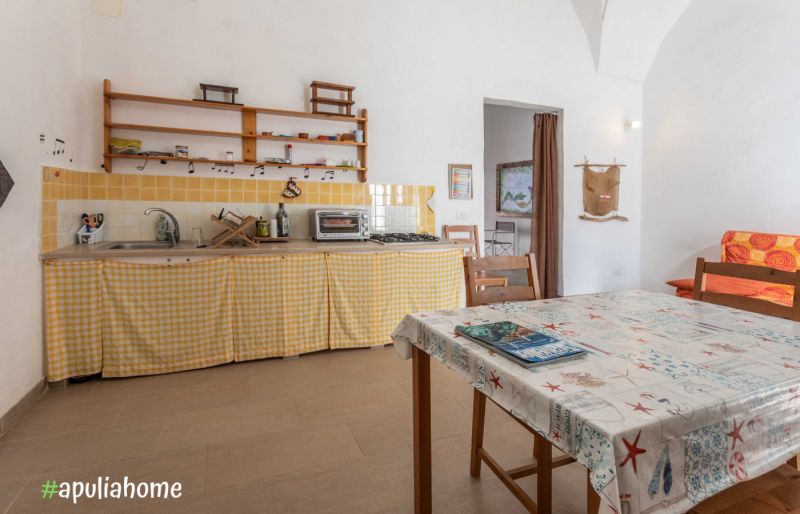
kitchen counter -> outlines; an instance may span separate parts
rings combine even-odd
[[[173,248],[141,249],[108,249],[119,241],[111,241],[90,245],[72,245],[41,254],[39,259],[46,260],[79,259],[95,259],[147,257],[196,256],[257,255],[271,255],[326,252],[333,253],[362,253],[445,250],[460,248],[470,248],[472,245],[443,240],[437,242],[382,244],[366,241],[319,242],[311,240],[297,240],[283,243],[261,243],[258,247],[224,246],[220,248],[195,248],[190,241],[183,241]]]
[[[261,358],[286,357],[330,349],[381,346],[391,342],[391,332],[407,313],[459,307],[463,302],[463,245],[447,242],[386,245],[365,242],[321,243],[300,240],[289,243],[264,244],[257,248],[194,249],[189,241],[174,249],[108,250],[114,242],[69,247],[43,255],[48,381],[101,373],[105,378],[169,373]],[[86,306],[91,306],[92,315],[87,316]]]

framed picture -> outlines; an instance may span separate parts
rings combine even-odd
[[[454,199],[473,199],[472,165],[468,164],[448,164],[449,184],[449,198]]]
[[[520,161],[516,162],[498,164],[496,170],[496,211],[498,216],[515,217],[532,217],[533,196],[532,185],[533,161]]]

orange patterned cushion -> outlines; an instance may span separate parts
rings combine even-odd
[[[788,271],[796,271],[800,266],[800,236],[737,231],[726,231],[721,242],[721,262],[729,262],[768,267]],[[793,298],[793,287],[782,285],[734,278],[709,275],[706,284],[706,291],[740,295],[790,306]],[[681,279],[667,282],[677,288],[675,295],[692,298],[693,279]]]
[[[727,231],[722,238],[722,249],[721,262],[730,262],[769,267],[787,271],[796,271],[800,265],[800,236],[785,235],[736,231]]]

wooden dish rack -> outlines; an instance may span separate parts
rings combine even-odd
[[[257,245],[256,241],[245,232],[254,226],[257,220],[254,216],[247,216],[241,217],[229,212],[227,216],[235,217],[236,223],[230,222],[215,215],[211,215],[211,221],[224,229],[212,239],[209,246],[214,248],[218,248],[224,244],[229,243],[242,242],[244,245],[252,247]]]
[[[357,171],[359,182],[367,182],[368,114],[367,109],[361,109],[358,116],[312,112],[295,111],[217,102],[177,99],[118,92],[112,91],[110,80],[105,79],[103,85],[104,108],[103,112],[104,158],[103,167],[106,172],[111,173],[114,159],[128,159],[189,162],[200,163],[204,162],[223,165],[246,165],[266,167]],[[194,135],[223,138],[240,138],[242,145],[242,160],[235,161],[172,157],[117,154],[112,153],[111,144],[112,133],[114,129],[137,131]],[[242,120],[242,132],[207,130],[136,124],[116,123],[112,121],[112,100],[151,103],[187,107],[241,112]],[[261,162],[257,159],[257,140],[270,140],[288,143],[317,144],[356,147],[361,167],[331,166],[312,164],[292,164]],[[287,117],[304,118],[351,123],[364,133],[363,142],[298,138],[261,134],[257,127],[257,114]]]

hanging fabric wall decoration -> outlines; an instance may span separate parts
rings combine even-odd
[[[0,160],[0,206],[1,208],[9,194],[14,184],[14,182],[11,176],[4,166]]]
[[[619,204],[619,192],[621,169],[625,164],[594,164],[586,162],[574,166],[583,168],[583,191],[584,213],[579,218],[587,221],[604,222],[614,220],[628,222],[628,218],[618,214]]]

